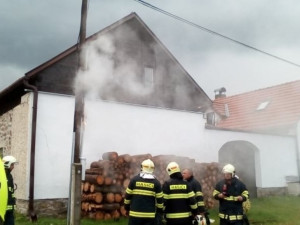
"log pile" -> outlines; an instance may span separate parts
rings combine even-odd
[[[172,161],[176,162],[180,165],[181,169],[186,168],[191,168],[194,172],[194,176],[201,184],[205,202],[205,206],[209,209],[215,207],[217,202],[211,196],[217,181],[221,179],[220,174],[220,169],[218,163],[198,163],[193,159],[186,157],[181,157],[173,155],[164,155],[152,156],[151,154],[133,155],[126,154],[120,155],[116,152],[105,152],[100,160],[92,162],[89,168],[85,170],[85,179],[82,183],[82,201],[81,208],[83,216],[99,220],[114,219],[118,219],[126,213],[124,209],[123,203],[126,189],[129,183],[131,178],[139,173],[141,162],[146,159],[151,159],[155,165],[155,171],[154,173],[162,185],[169,177],[166,171],[167,164]]]

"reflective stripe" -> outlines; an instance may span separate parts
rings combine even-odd
[[[124,200],[124,204],[130,204],[131,200],[125,199]]]
[[[163,202],[162,204],[156,204],[157,209],[158,208],[161,208],[162,210],[163,206]]]
[[[7,208],[5,209],[9,210],[13,210],[14,209],[14,205],[7,205]]]
[[[243,219],[243,215],[227,215],[220,213],[219,212],[219,217],[223,219],[228,219],[232,221],[233,220],[242,220]]]
[[[166,214],[166,218],[186,218],[190,216],[191,216],[191,212],[186,212],[182,213],[168,213]]]
[[[197,192],[196,193],[197,198],[199,196],[203,196],[203,193],[199,191]]]
[[[216,190],[213,191],[213,196],[220,194],[220,192]]]
[[[126,191],[126,193],[131,194],[132,194],[133,191],[129,188],[127,188]]]
[[[198,202],[197,205],[200,206],[204,206],[204,202],[200,201],[202,202]]]
[[[246,199],[246,201],[249,197],[249,193],[246,189],[242,194],[242,197],[243,195]]]
[[[159,192],[161,193],[156,193],[156,198],[162,198],[163,196],[163,192]]]
[[[193,204],[195,205],[191,205],[189,206],[193,209],[197,209],[197,204]]]
[[[134,189],[132,194],[139,195],[151,196],[155,196],[155,192],[153,191],[144,190],[138,189]]]
[[[166,199],[176,199],[189,198],[188,194],[184,194],[180,193],[181,194],[164,194],[164,196],[162,196]]]
[[[192,191],[188,193],[188,197],[191,198],[189,197],[194,197],[195,195],[196,194]]]
[[[129,216],[138,217],[149,218],[153,218],[155,217],[155,213],[151,212],[152,213],[146,212],[142,212],[130,211],[129,214]]]
[[[229,197],[225,197],[224,200],[231,201],[239,201],[237,196],[227,196]]]

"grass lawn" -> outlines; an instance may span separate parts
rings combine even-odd
[[[292,196],[285,196],[281,197],[273,197],[253,199],[251,201],[251,209],[247,214],[251,225],[300,225],[300,197]],[[109,221],[98,221],[85,218],[81,220],[81,225],[127,225],[127,219],[123,218],[118,221],[109,220]],[[36,225],[67,225],[67,219],[59,219],[53,218],[39,217]],[[16,225],[21,225],[32,224],[27,217],[21,215],[17,215],[16,220]],[[216,220],[213,225],[219,225],[218,217],[217,216],[218,212],[216,208],[209,210],[210,214],[210,218]]]

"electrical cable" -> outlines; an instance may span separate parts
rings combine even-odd
[[[207,32],[211,34],[215,35],[228,40],[235,43],[251,49],[261,53],[282,61],[298,67],[300,67],[300,65],[291,61],[285,59],[269,53],[265,51],[261,50],[257,48],[241,42],[227,36],[221,34],[199,25],[185,19],[181,17],[175,15],[159,8],[153,5],[142,0],[133,0],[135,1],[161,13],[171,17],[175,19],[190,25]]]

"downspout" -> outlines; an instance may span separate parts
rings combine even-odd
[[[33,92],[33,97],[32,118],[31,138],[30,165],[30,178],[29,195],[28,214],[31,218],[32,222],[36,221],[37,219],[36,212],[35,214],[34,207],[34,182],[35,162],[35,154],[36,134],[36,130],[37,112],[38,92],[38,90],[36,86],[29,84],[29,78],[27,76],[23,81],[23,82],[26,88],[31,89]]]
[[[297,162],[298,174],[298,181],[300,184],[300,148],[299,150],[300,146],[300,119],[297,123],[296,132],[296,158]]]

